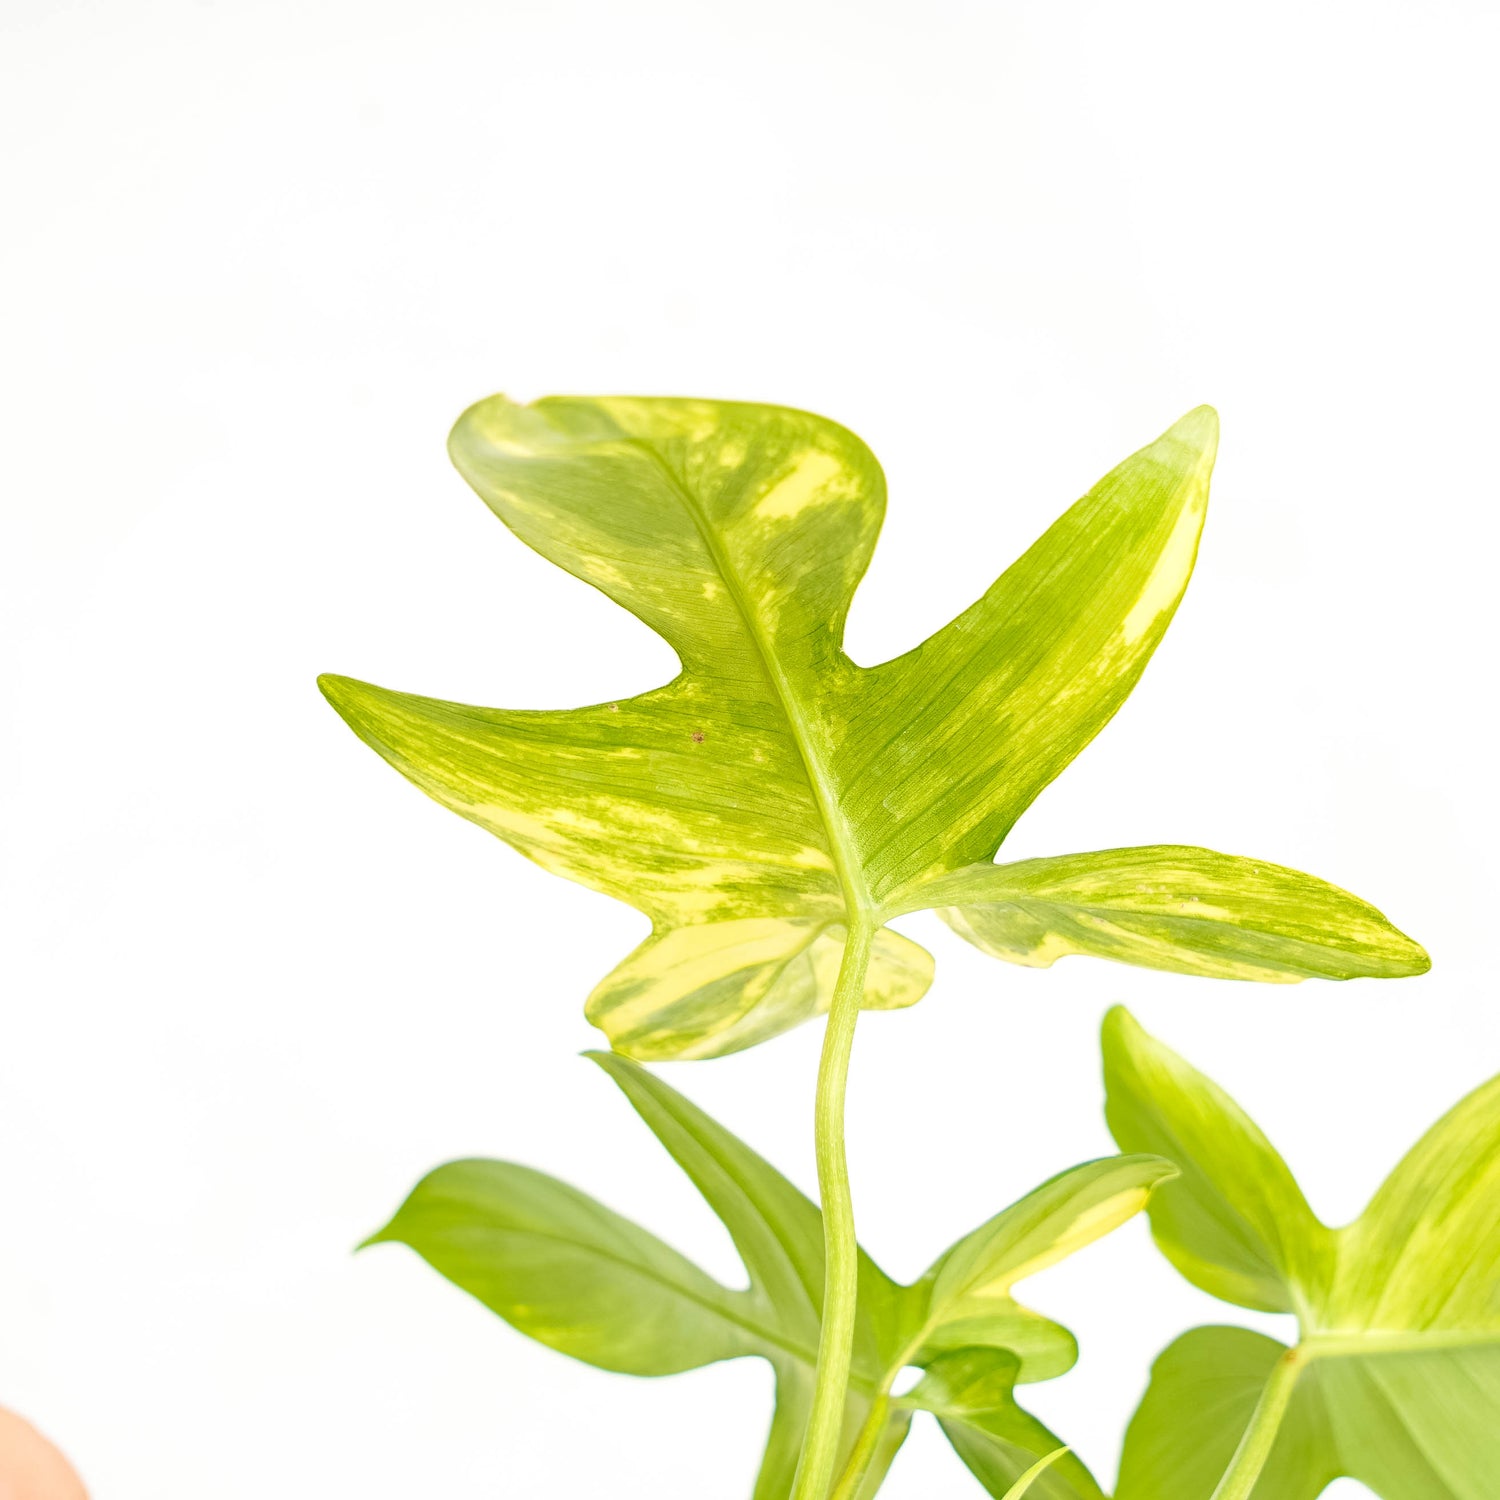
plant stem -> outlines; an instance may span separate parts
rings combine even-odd
[[[858,1252],[844,1141],[844,1108],[848,1069],[874,933],[873,922],[865,912],[850,914],[841,966],[829,1010],[818,1076],[815,1115],[817,1167],[824,1228],[825,1268],[818,1363],[808,1426],[790,1500],[825,1500],[833,1475],[842,1430],[852,1356],[858,1285]]]
[[[883,1389],[873,1400],[866,1420],[858,1436],[830,1500],[856,1500],[865,1476],[875,1452],[890,1412],[890,1396]]]
[[[1287,1351],[1277,1362],[1264,1388],[1250,1421],[1227,1469],[1209,1500],[1249,1500],[1272,1450],[1295,1385],[1306,1359],[1305,1352],[1298,1347]]]

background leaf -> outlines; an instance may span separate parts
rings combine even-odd
[[[910,1405],[934,1413],[956,1451],[989,1494],[1005,1500],[1014,1493],[1025,1493],[1037,1500],[1106,1500],[1086,1466],[1071,1453],[1057,1453],[1063,1444],[1045,1425],[1017,1405],[1013,1391],[1022,1366],[1011,1352],[994,1348],[964,1348],[942,1356],[928,1365],[921,1380],[903,1400]],[[1024,1489],[1016,1490],[1030,1473],[1031,1479]]]
[[[1366,1213],[1348,1227],[1330,1231],[1315,1219],[1280,1157],[1229,1097],[1137,1026],[1119,1010],[1106,1021],[1105,1048],[1111,1126],[1122,1145],[1155,1145],[1184,1168],[1148,1205],[1157,1241],[1188,1278],[1230,1300],[1297,1311],[1301,1332],[1294,1352],[1242,1329],[1199,1329],[1164,1353],[1128,1435],[1117,1500],[1209,1500],[1274,1367],[1290,1358],[1296,1381],[1269,1460],[1253,1491],[1255,1500],[1305,1500],[1341,1474],[1357,1478],[1385,1500],[1479,1500],[1493,1495],[1500,1459],[1500,1078],[1477,1090],[1434,1126],[1379,1190]]]
[[[1426,1133],[1377,1192],[1363,1216],[1341,1233],[1340,1272],[1330,1298],[1330,1320],[1341,1326],[1459,1330],[1474,1326],[1500,1328],[1500,1077],[1475,1090]]]
[[[1248,1329],[1205,1326],[1186,1333],[1159,1356],[1153,1367],[1150,1385],[1128,1428],[1115,1500],[1207,1500],[1226,1471],[1275,1364],[1289,1353],[1285,1345]],[[1294,1401],[1254,1495],[1263,1500],[1314,1500],[1340,1473],[1331,1458],[1331,1437],[1321,1400],[1306,1388],[1303,1399]]]
[[[725,1225],[748,1274],[748,1289],[727,1289],[649,1233],[578,1191],[530,1169],[499,1162],[466,1161],[439,1168],[420,1183],[390,1223],[367,1243],[403,1242],[522,1332],[592,1364],[636,1374],[668,1374],[743,1354],[765,1357],[776,1372],[776,1402],[754,1500],[783,1500],[791,1488],[811,1401],[821,1319],[823,1246],[821,1214],[813,1203],[746,1145],[646,1068],[616,1053],[591,1053]],[[907,1434],[913,1406],[888,1400],[893,1380],[912,1363],[937,1371],[926,1390],[949,1390],[948,1435],[984,1483],[1010,1486],[1026,1468],[1062,1445],[1014,1403],[1013,1385],[1062,1373],[1077,1359],[1071,1333],[1013,1300],[1012,1284],[1105,1234],[1142,1206],[1150,1189],[1173,1169],[1155,1158],[1125,1157],[1090,1163],[1054,1178],[959,1241],[915,1285],[900,1286],[860,1252],[854,1360],[845,1419],[842,1464],[868,1422],[874,1455],[858,1495],[872,1496]],[[1098,1500],[1077,1460],[1066,1456],[1033,1483],[1033,1493],[1048,1500]],[[953,1363],[948,1353],[960,1340],[966,1363]]]
[[[743,1295],[728,1291],[663,1242],[576,1189],[532,1169],[500,1161],[466,1160],[440,1167],[422,1179],[388,1225],[365,1243],[400,1242],[415,1250],[440,1273],[524,1333],[551,1348],[601,1368],[639,1375],[666,1375],[771,1347],[778,1329],[756,1327],[757,1312]]]
[[[1117,1142],[1130,1151],[1156,1151],[1176,1165],[1180,1174],[1151,1205],[1150,1222],[1154,1238],[1165,1255],[1190,1282],[1225,1300],[1264,1311],[1289,1312],[1327,1286],[1332,1275],[1333,1243],[1329,1232],[1317,1221],[1285,1163],[1255,1125],[1217,1086],[1148,1034],[1119,1006],[1106,1015],[1103,1038],[1107,1120]]]

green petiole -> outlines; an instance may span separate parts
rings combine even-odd
[[[812,1408],[792,1491],[792,1500],[824,1500],[832,1481],[842,1427],[851,1365],[858,1286],[858,1251],[844,1140],[844,1109],[849,1064],[873,937],[873,923],[861,914],[850,919],[841,966],[830,1008],[820,1062],[815,1109],[816,1152],[824,1231],[825,1273],[820,1342]]]

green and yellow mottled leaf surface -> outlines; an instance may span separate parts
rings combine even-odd
[[[643,1375],[669,1374],[744,1355],[765,1358],[776,1372],[776,1404],[753,1500],[785,1500],[791,1489],[812,1400],[823,1300],[823,1224],[818,1208],[760,1156],[646,1068],[616,1053],[592,1053],[723,1223],[747,1272],[748,1287],[726,1288],[656,1237],[585,1194],[532,1169],[495,1161],[457,1161],[428,1174],[371,1243],[405,1243],[451,1281],[531,1338],[597,1367]],[[1069,1331],[1014,1301],[1012,1284],[1101,1237],[1136,1210],[1172,1168],[1151,1158],[1125,1157],[1091,1163],[1055,1178],[960,1241],[915,1285],[900,1285],[860,1252],[855,1343],[840,1464],[867,1438],[868,1461],[851,1496],[873,1496],[906,1436],[914,1406],[890,1399],[893,1382],[911,1364],[936,1369],[955,1391],[960,1368],[947,1359],[960,1332],[967,1360],[992,1359],[994,1407],[944,1418],[965,1428],[954,1445],[985,1482],[1014,1482],[1024,1469],[1061,1446],[1053,1435],[1016,1405],[1012,1386],[1061,1374],[1075,1362],[1078,1348]],[[1099,1500],[1096,1490],[1048,1488],[1038,1475],[1033,1494],[1046,1500]],[[1050,1484],[1082,1467],[1064,1457]],[[976,1372],[965,1365],[971,1397]]]
[[[859,708],[840,758],[851,813],[883,899],[936,874],[991,858],[1021,813],[1109,721],[1133,688],[1184,594],[1196,556],[1218,442],[1218,417],[1202,406],[1104,477],[1005,572],[982,598],[912,652],[860,676]]]
[[[596,987],[586,1002],[586,1016],[607,1033],[617,1050],[642,1060],[688,1059],[741,1050],[827,1010],[844,952],[843,924],[761,917],[678,926],[648,939]],[[919,1000],[931,983],[933,963],[927,951],[889,928],[875,934],[863,1003],[866,1009],[897,1009]]]
[[[1117,1500],[1209,1500],[1275,1374],[1286,1410],[1252,1493],[1255,1500],[1311,1500],[1339,1475],[1356,1478],[1385,1500],[1487,1500],[1500,1480],[1500,1078],[1475,1091],[1432,1128],[1385,1182],[1361,1218],[1336,1230],[1316,1219],[1284,1163],[1244,1112],[1218,1087],[1116,1010],[1106,1022],[1105,1057],[1110,1126],[1123,1149],[1158,1151],[1178,1163],[1182,1176],[1163,1185],[1148,1207],[1156,1240],[1188,1279],[1229,1301],[1297,1313],[1300,1337],[1293,1350],[1242,1329],[1195,1329],[1162,1355],[1128,1437]]]
[[[422,790],[554,872],[633,904],[651,919],[652,935],[593,991],[587,1011],[617,1049],[639,1058],[708,1057],[752,1045],[827,1009],[847,927],[934,905],[989,951],[1026,963],[1065,950],[1240,977],[1412,972],[1412,957],[1390,958],[1391,930],[1378,920],[1331,940],[1326,913],[1255,896],[1237,904],[1201,869],[1173,898],[1203,903],[1194,924],[1118,907],[1103,915],[1076,902],[1076,877],[1047,908],[1038,892],[1028,905],[954,873],[986,866],[1017,817],[1116,712],[1155,649],[1187,585],[1205,513],[1218,422],[1202,407],[1103,478],[971,607],[910,653],[867,670],[842,650],[844,619],[884,517],[885,480],[869,449],[837,423],[782,407],[675,399],[548,399],[526,407],[496,396],[463,414],[449,444],[457,467],[503,522],[529,546],[629,609],[676,649],[682,672],[668,685],[632,698],[566,711],[495,710],[444,702],[336,676],[320,679],[327,698],[359,735]],[[919,1000],[931,980],[931,957],[887,930],[872,953],[864,1004],[896,1009]],[[1213,936],[1211,908],[1233,932]]]
[[[954,900],[939,913],[959,933],[989,954],[1023,965],[1045,967],[1066,954],[1085,954],[1155,969],[1223,979],[1292,983],[1305,978],[1403,977],[1426,971],[1427,954],[1367,903],[1326,882],[1287,868],[1192,847],[1150,846],[972,867],[923,888],[928,901]]]

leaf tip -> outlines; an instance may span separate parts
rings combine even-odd
[[[1218,413],[1212,405],[1203,404],[1189,411],[1170,428],[1165,436],[1201,451],[1210,458],[1216,453],[1220,432],[1220,421]]]
[[[1396,977],[1415,977],[1428,973],[1432,967],[1431,957],[1425,948],[1405,934],[1398,931],[1397,935],[1402,940],[1403,950],[1397,961],[1400,972]]]
[[[1118,1045],[1125,1045],[1144,1030],[1124,1004],[1117,1004],[1110,1007],[1104,1016],[1101,1028],[1102,1040],[1106,1049]]]
[[[395,1241],[399,1237],[391,1233],[394,1221],[391,1221],[359,1242],[353,1247],[352,1254],[357,1254],[375,1245]]]
[[[316,678],[317,687],[325,699],[346,722],[351,722],[368,690],[368,685],[355,679],[337,674],[323,673]]]
[[[527,407],[528,403],[515,401],[503,393],[495,393],[473,402],[461,413],[449,431],[446,447],[450,461],[467,480],[476,450],[499,433],[506,421]]]
[[[1144,1174],[1143,1188],[1148,1198],[1158,1187],[1182,1175],[1180,1167],[1169,1158],[1151,1152],[1133,1153]]]
[[[618,1084],[622,1084],[624,1079],[633,1074],[643,1074],[648,1071],[633,1058],[614,1050],[599,1048],[593,1048],[582,1051],[579,1055],[597,1065]]]

